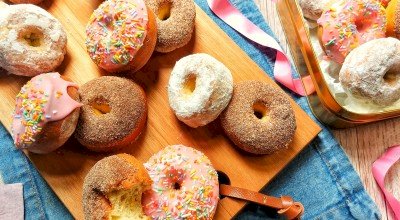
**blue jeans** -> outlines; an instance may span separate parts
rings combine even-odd
[[[262,191],[275,196],[286,195],[291,195],[294,199],[302,202],[305,207],[304,219],[379,219],[380,215],[376,206],[366,192],[358,176],[341,147],[331,134],[328,129],[324,128],[317,138],[303,151]],[[25,212],[26,219],[72,219],[72,217],[25,156],[19,151],[15,149],[11,137],[0,124],[0,171],[5,183],[23,182],[24,186]],[[272,77],[273,63],[274,56],[272,51],[259,47],[255,44],[248,41],[212,14],[207,5],[206,0],[194,0],[259,66]],[[248,18],[268,33],[273,34],[252,0],[231,0]],[[254,205],[250,205],[238,215],[236,219],[267,219],[276,217],[271,210]],[[313,118],[305,97],[301,98],[291,94],[298,104]]]

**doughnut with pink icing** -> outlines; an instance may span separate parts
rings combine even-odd
[[[318,20],[320,41],[328,57],[334,61],[341,64],[350,51],[362,44],[371,40],[385,37],[386,27],[386,17],[385,10],[379,2],[374,0],[341,0],[337,1],[332,1],[330,5],[324,11]]]
[[[75,100],[78,99],[77,86],[76,84],[65,80],[61,78],[59,73],[48,73],[39,75],[33,78],[24,85],[16,97],[16,104],[12,124],[12,134],[16,148],[27,149],[32,152],[39,153],[48,153],[54,150],[64,144],[74,131],[79,118],[79,108],[82,105]],[[69,91],[70,87],[76,91]],[[69,93],[73,94],[71,98]]]
[[[147,216],[149,216],[153,219],[212,219],[216,209],[219,198],[219,189],[218,176],[209,159],[201,152],[192,148],[181,145],[176,145],[167,147],[153,156],[144,164],[150,176],[153,181],[152,190],[144,193],[142,201],[143,208]]]

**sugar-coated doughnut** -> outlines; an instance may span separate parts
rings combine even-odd
[[[341,0],[337,1],[332,1],[324,11],[318,22],[319,26],[319,36],[322,47],[329,58],[338,63],[342,64],[350,51],[362,44],[371,40],[385,37],[386,27],[386,15],[384,7],[377,0]]]
[[[12,124],[12,134],[16,148],[26,149],[35,153],[48,153],[62,146],[74,132],[78,121],[80,103],[74,100],[78,100],[77,85],[71,82],[62,79],[58,73],[49,73],[36,76],[26,83],[16,97],[16,104]]]
[[[287,148],[293,139],[296,127],[296,122],[294,112],[287,96],[281,91],[264,82],[256,81],[244,81],[235,85],[231,102],[221,115],[221,124],[228,137],[240,148],[245,151],[255,154],[269,154],[281,149]]]
[[[191,39],[195,24],[196,11],[194,1],[192,0],[146,0],[146,4],[153,10],[157,17],[157,25],[158,31],[157,38],[156,51],[165,53],[170,52],[178,48],[185,46]]]
[[[192,148],[181,145],[177,145],[167,147],[151,157],[144,165],[148,171],[151,179],[153,180],[152,190],[146,191],[143,195],[142,205],[145,213],[153,219],[199,219],[210,220],[214,216],[219,199],[219,191],[218,174],[207,157],[201,152]]]
[[[103,2],[93,13],[86,28],[86,42],[87,50],[92,60],[99,66],[109,72],[133,71],[137,71],[146,64],[153,52],[156,44],[157,32],[155,17],[151,10],[148,10],[143,0],[109,0]]]
[[[38,4],[42,2],[44,0],[9,0],[10,2],[18,4]]]
[[[34,76],[39,74],[53,71],[57,67],[61,64],[66,53],[67,36],[60,22],[50,14],[41,8],[37,6],[29,4],[21,4],[17,5],[9,5],[6,9],[1,11],[0,16],[0,67],[13,74],[27,76]]]
[[[136,140],[141,133],[145,126],[147,117],[147,109],[146,96],[142,88],[132,81],[127,79],[113,76],[103,76],[90,81],[84,84],[79,90],[80,98],[83,104],[80,117],[76,131],[75,136],[80,143],[89,149],[94,151],[101,152],[112,151],[127,145]]]
[[[360,99],[367,100],[379,105],[389,105],[396,101],[400,98],[400,77],[398,73],[400,72],[400,41],[394,38],[383,38],[368,42],[355,49],[347,56],[339,74],[339,79],[344,89],[355,97]]]
[[[315,20],[315,21],[319,19],[323,11],[331,0],[298,0],[298,2],[303,12],[304,17],[309,18],[307,19]]]
[[[144,166],[133,156],[126,154],[119,154],[104,158],[96,163],[91,169],[85,178],[83,186],[83,193],[82,202],[85,220],[103,220],[124,219],[149,220],[150,218],[143,213],[141,202],[142,192],[151,189],[152,182]]]
[[[169,103],[177,118],[186,124],[191,127],[197,127],[205,125],[216,119],[228,104],[231,98],[233,89],[233,81],[231,73],[229,69],[217,60],[209,55],[205,54],[194,54],[183,58],[177,62],[171,73],[168,86],[168,91]]]

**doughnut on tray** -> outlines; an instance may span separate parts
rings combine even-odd
[[[255,156],[246,154],[238,150],[223,133],[218,120],[204,127],[193,129],[179,122],[169,107],[166,88],[170,73],[176,61],[185,56],[195,53],[208,53],[224,63],[231,71],[235,82],[252,79],[261,80],[278,87],[215,23],[196,5],[197,14],[194,37],[187,46],[167,54],[154,53],[148,64],[138,73],[123,75],[132,79],[144,87],[148,100],[148,115],[147,126],[137,141],[122,151],[133,155],[143,162],[147,161],[153,154],[168,145],[181,144],[193,147],[205,153],[210,159],[216,169],[225,173],[230,179],[232,185],[256,191],[260,190],[294,158],[320,131],[319,126],[292,100],[297,122],[297,128],[294,139],[288,149],[268,156]],[[25,152],[50,186],[76,219],[84,219],[81,204],[82,185],[85,176],[91,167],[100,159],[111,154],[100,154],[87,151],[72,137],[60,150],[46,155],[39,155]],[[102,1],[53,0],[44,2],[40,5],[60,20],[68,34],[68,46],[66,58],[61,66],[57,70],[64,76],[81,85],[94,78],[107,74],[93,63],[86,52],[86,48],[84,44],[85,34],[85,27],[91,13]],[[10,75],[0,72],[0,120],[10,132],[11,118],[10,116],[14,108],[16,95],[29,78]],[[228,198],[223,198],[219,203],[215,219],[228,219],[234,216],[244,207],[246,203]]]

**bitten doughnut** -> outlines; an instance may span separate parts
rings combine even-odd
[[[34,76],[42,73],[51,72],[61,64],[66,53],[67,36],[60,22],[50,14],[41,8],[30,4],[21,4],[17,5],[10,5],[6,10],[2,10],[0,14],[0,67],[12,74],[27,76]]]
[[[209,55],[205,54],[194,54],[183,58],[177,62],[173,69],[169,80],[168,91],[169,103],[177,118],[189,126],[194,128],[205,125],[216,119],[228,104],[231,98],[233,89],[233,80],[230,70],[217,60]]]
[[[339,79],[344,89],[355,97],[358,98],[371,101],[376,104],[381,105],[389,105],[396,101],[400,98],[400,77],[398,73],[400,72],[400,41],[394,38],[383,38],[368,42],[353,50],[346,59],[339,74]]]
[[[159,52],[167,53],[184,46],[190,41],[194,29],[196,13],[195,5],[193,0],[146,0],[147,4],[157,16],[157,28],[158,26],[157,42],[155,50]]]
[[[44,0],[9,0],[10,2],[18,4],[23,4],[21,3],[26,4],[38,4],[42,2]]]
[[[152,182],[144,166],[133,156],[126,154],[119,154],[104,158],[96,163],[91,169],[85,178],[83,186],[83,195],[82,202],[85,220],[105,220],[124,219],[149,220],[150,218],[143,213],[141,202],[142,192],[151,189]]]
[[[147,117],[147,109],[146,96],[142,88],[134,82],[127,79],[113,76],[103,76],[88,82],[79,89],[80,98],[83,104],[80,117],[75,135],[78,141],[87,148],[94,151],[101,152],[112,151],[127,145],[136,140],[141,133],[145,126]]]
[[[315,20],[315,21],[319,19],[323,11],[331,0],[298,0],[300,6],[303,12],[304,17],[309,18],[307,19]]]
[[[244,81],[235,85],[231,102],[221,115],[221,124],[228,137],[240,148],[245,151],[255,154],[270,154],[281,149],[287,148],[293,139],[296,128],[295,116],[288,98],[283,92],[275,88],[264,82],[256,81]]]
[[[71,82],[62,79],[58,73],[49,73],[36,76],[26,83],[16,97],[16,104],[12,124],[12,134],[16,148],[26,149],[32,152],[42,154],[51,152],[63,145],[74,132],[78,121],[80,104],[75,100],[79,100],[77,89],[77,85]]]
[[[143,195],[142,205],[145,213],[153,219],[203,219],[211,220],[214,216],[219,199],[219,191],[218,174],[207,157],[201,152],[192,148],[181,145],[177,145],[167,147],[151,157],[144,165],[148,171],[151,179],[153,180],[152,190],[146,191]]]
[[[137,71],[145,65],[154,51],[157,37],[157,30],[155,17],[151,10],[147,9],[143,0],[109,0],[103,2],[93,13],[86,28],[86,42],[87,50],[92,60],[100,67],[110,72],[133,71]]]
[[[338,63],[342,64],[350,51],[362,44],[371,40],[385,37],[386,27],[386,15],[384,7],[377,1],[373,0],[341,0],[337,1],[332,1],[330,5],[326,8],[318,21],[319,27],[319,37],[322,47],[329,58]]]

